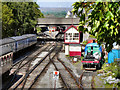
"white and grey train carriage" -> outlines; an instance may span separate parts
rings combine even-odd
[[[13,58],[12,60],[13,54],[13,53],[18,52],[18,51],[33,45],[37,43],[37,36],[34,34],[27,34],[25,35],[13,37],[2,39],[0,41],[0,51],[1,49],[0,54],[0,66],[2,69],[2,74],[8,71],[11,67],[13,63]]]
[[[11,67],[13,60],[12,62],[13,58],[12,60],[13,54],[13,50],[14,49],[10,48],[14,46],[14,40],[10,38],[4,38],[6,39],[1,39],[0,42],[0,51],[1,49],[0,54],[0,67],[2,70],[2,74],[9,70]]]

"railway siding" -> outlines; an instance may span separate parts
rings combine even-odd
[[[28,65],[25,65],[19,69],[21,69],[22,68],[23,69],[23,71],[21,70],[19,72],[22,72],[24,75],[26,71],[27,71],[27,73],[31,73],[33,71],[31,70],[33,68],[33,69],[38,65],[35,64],[35,66],[31,67],[32,65],[30,65],[30,67],[29,67],[28,71],[26,70],[26,68]],[[44,51],[44,49],[46,49],[49,45],[45,45],[45,47],[44,48],[42,48],[42,50],[39,50],[39,51],[35,51],[38,52],[38,54],[34,54],[35,56],[30,56],[27,59],[29,58],[30,59],[28,62],[32,60],[30,58],[32,58],[33,62],[35,59],[37,55],[39,55],[42,51]],[[22,82],[23,80],[27,76],[23,75],[23,78],[21,80],[19,80],[19,82]],[[15,86],[17,85],[13,85],[11,88],[16,88]],[[43,58],[43,60],[47,57]],[[50,52],[53,51],[51,50]],[[46,56],[48,56],[48,54]],[[27,62],[26,64],[28,64]],[[17,81],[16,83],[18,83]],[[53,46],[52,46],[53,47]],[[54,49],[54,48],[53,48]],[[32,57],[33,57],[33,58]],[[42,62],[42,61],[41,61]],[[40,62],[39,62],[40,63]],[[24,69],[23,68],[24,68]],[[30,71],[29,71],[30,70]]]
[[[51,64],[50,65],[48,68],[50,69],[47,70],[46,68],[46,73],[42,75],[41,76],[36,82],[35,86],[34,84],[32,88],[54,88],[55,84],[54,86],[55,83],[53,77],[53,71],[56,71],[55,67]],[[61,79],[58,79],[56,82],[56,88],[62,88],[63,86]]]
[[[67,70],[66,72],[66,68],[61,64],[63,63],[60,63],[56,58],[53,62],[55,67],[58,69],[61,75],[65,82],[69,87],[70,88],[78,88],[78,87],[75,81],[71,76]]]

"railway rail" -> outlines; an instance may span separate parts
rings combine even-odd
[[[61,61],[59,57],[57,57],[57,59],[64,67],[69,73],[76,83],[78,87],[79,88],[83,88],[83,87],[79,81],[79,77],[78,79],[73,72],[66,66],[62,60]]]
[[[79,81],[79,80],[69,68],[65,65],[63,61],[62,62],[58,56],[57,55],[56,59],[52,60],[53,65],[55,66],[56,70],[60,72],[60,76],[67,89],[74,88],[83,88]]]
[[[3,87],[3,89],[7,89],[10,88],[10,87],[13,83],[16,78],[17,73],[21,71],[20,70],[23,72],[26,72],[27,68],[29,64],[30,63],[34,61],[37,56],[41,53],[43,52],[41,51],[44,51],[49,50],[47,49],[51,47],[52,49],[53,45],[48,44],[43,47],[39,49],[30,55],[28,56],[24,59],[17,63],[15,63],[11,69],[13,77],[10,81],[11,82],[7,82],[10,83],[6,85],[8,86]]]
[[[79,81],[84,88],[82,89],[88,88],[95,89],[94,82],[94,72],[92,71],[83,71],[83,72],[80,77],[79,80]]]
[[[44,66],[44,67],[40,72],[35,78],[29,88],[30,90],[32,87],[36,87],[40,85],[38,84],[37,86],[36,81],[37,83],[38,79],[40,79],[40,75],[41,76],[44,71],[45,73],[45,69],[50,65],[51,61],[52,60],[53,60],[60,51],[62,46],[59,44],[58,44],[56,48],[54,50],[49,56],[48,58],[49,62],[48,61],[47,65]]]
[[[38,73],[38,71],[40,71],[40,67],[41,67],[41,70],[44,71],[42,66],[44,66],[47,67],[49,64],[50,63],[50,60],[49,59],[46,59],[51,53],[56,55],[56,53],[52,53],[54,50],[56,48],[57,44],[54,47],[52,47],[52,49],[50,49],[50,51],[47,53],[47,55],[45,55],[45,57],[44,57],[37,63],[33,67],[30,66],[30,67],[27,68],[28,71],[26,73],[22,79],[22,80],[20,80],[20,82],[16,85],[11,88],[16,89],[19,87],[19,88],[24,88],[25,87],[25,88],[29,88],[30,83],[29,83],[30,81],[29,81],[29,78],[32,80],[32,83],[34,81],[35,78],[32,78],[35,77],[36,75],[38,75],[37,73]],[[22,83],[24,86],[22,86]],[[41,66],[39,67],[39,66]],[[37,70],[35,71],[35,70]],[[42,65],[43,64],[43,65]],[[42,66],[41,65],[42,65]],[[38,69],[39,69],[39,70]],[[35,76],[34,75],[35,75]],[[28,84],[29,84],[29,85]],[[22,87],[21,86],[22,86]]]
[[[52,63],[57,71],[59,71],[60,75],[59,73],[60,79],[61,79],[63,84],[64,84],[64,88],[70,89],[73,88],[82,88],[80,89],[90,88],[95,89],[94,86],[94,72],[87,71],[83,71],[83,72],[80,77],[81,78],[76,77],[72,70],[68,68],[65,64],[58,56],[58,55],[62,48],[62,43],[52,43],[54,44],[49,45],[51,44],[44,45],[41,49],[39,49],[30,55],[28,56],[24,59],[14,65],[13,66],[11,69],[13,73],[13,77],[9,83],[11,83],[5,88],[2,89],[11,89],[15,90],[19,88],[21,88],[23,90],[25,88],[31,89],[35,87],[40,86],[36,83],[46,71],[49,65]],[[16,79],[16,74],[18,74],[18,72],[25,72],[21,74],[23,75],[21,79],[14,84],[13,84],[15,77]],[[46,52],[46,54],[41,57],[40,55],[44,52]]]

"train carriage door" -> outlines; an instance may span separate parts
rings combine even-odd
[[[1,66],[1,57],[0,59],[0,68]]]
[[[7,63],[9,63],[10,59],[8,54],[7,57]]]
[[[28,46],[30,46],[30,38],[28,38]]]
[[[1,58],[1,68],[3,65],[3,58]]]
[[[4,60],[4,65],[8,64],[7,63],[7,57],[5,55]]]
[[[29,39],[29,38],[27,38],[26,43],[28,47],[29,45],[28,43]]]
[[[15,52],[17,52],[17,50],[18,42],[16,40],[15,45]]]
[[[4,58],[2,56],[1,65],[2,67],[4,64]]]

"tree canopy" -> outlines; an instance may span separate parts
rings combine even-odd
[[[94,35],[97,39],[98,43],[100,44],[104,42],[106,47],[106,49],[109,53],[110,52],[113,46],[114,41],[115,42],[120,45],[120,1],[118,2],[76,2],[73,4],[73,8],[72,12],[77,15],[80,19],[79,28],[79,30],[83,32],[87,32],[92,35]],[[86,25],[89,27],[91,27],[91,30],[89,30],[83,26]]]
[[[36,24],[37,24],[37,18],[44,17],[40,10],[39,11],[39,6],[35,3],[37,2],[5,2],[3,3],[2,4],[2,31],[3,35],[2,33],[2,38],[9,37],[16,35],[20,35],[28,33],[34,33],[34,29]]]

